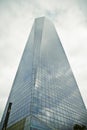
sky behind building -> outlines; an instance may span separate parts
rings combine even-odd
[[[86,62],[87,54],[87,5],[87,1],[85,0],[51,0],[53,1],[47,0],[42,1],[40,0],[0,0],[0,120],[2,115],[2,114],[13,82],[23,51],[30,32],[35,17],[45,16],[52,20],[56,28],[65,51],[72,69],[77,82],[79,87],[86,106],[87,106],[87,60]]]

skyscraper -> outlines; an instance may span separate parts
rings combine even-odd
[[[82,125],[86,126],[87,124],[87,114],[86,109],[81,96],[76,82],[72,72],[66,56],[58,36],[54,26],[49,20],[44,17],[40,17],[42,18],[37,18],[34,23],[28,40],[25,49],[20,63],[18,69],[8,100],[2,119],[1,124],[1,129],[4,130],[7,128],[7,130],[72,130],[73,128],[76,124],[82,126]]]

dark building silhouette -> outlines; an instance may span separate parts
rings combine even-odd
[[[65,53],[58,36],[54,26],[49,20],[44,17],[40,17],[42,18],[37,18],[34,23],[28,40],[25,49],[20,63],[18,69],[9,97],[7,103],[2,119],[1,124],[1,130],[72,130],[73,128],[77,128],[77,126],[86,126],[87,124],[87,114],[86,109],[81,96],[76,82],[69,64]]]

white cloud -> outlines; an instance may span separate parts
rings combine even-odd
[[[4,109],[7,98],[12,85],[13,80],[24,48],[26,42],[35,17],[43,16],[44,15],[50,18],[54,23],[56,27],[62,43],[64,47],[69,60],[76,78],[80,89],[84,99],[86,106],[87,104],[87,87],[86,89],[87,83],[86,79],[87,75],[87,67],[86,69],[87,63],[86,59],[87,55],[87,43],[86,45],[87,39],[87,27],[86,20],[87,22],[86,15],[86,7],[85,0],[56,0],[52,1],[48,0],[40,1],[42,0],[34,0],[36,1],[29,0],[23,1],[25,0],[0,0],[0,107],[0,119]]]

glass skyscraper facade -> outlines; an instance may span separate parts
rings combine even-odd
[[[7,103],[2,119],[1,124],[1,130],[55,130],[72,130],[75,124],[82,126],[82,125],[86,126],[87,124],[87,112],[81,96],[76,82],[71,69],[65,53],[54,26],[47,18],[43,17],[39,18],[37,18],[34,23],[28,40],[21,60],[18,69],[9,97]]]

